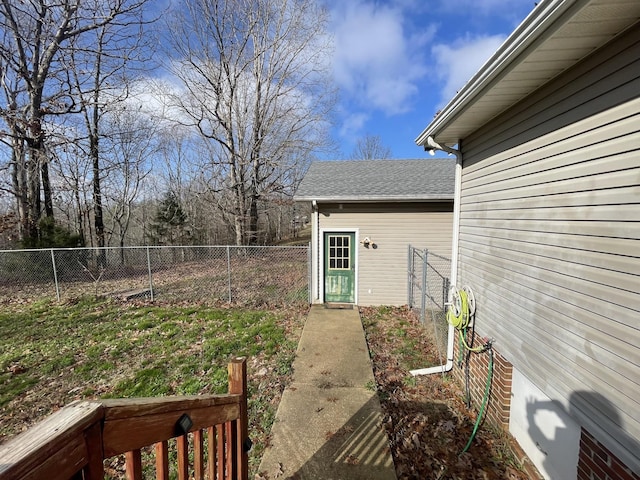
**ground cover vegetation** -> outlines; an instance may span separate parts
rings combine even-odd
[[[31,426],[57,409],[77,399],[221,393],[226,392],[226,364],[232,356],[248,356],[249,430],[254,446],[250,454],[251,479],[257,470],[264,449],[267,445],[281,394],[292,373],[292,365],[306,312],[305,306],[263,310],[189,303],[169,304],[87,297],[81,297],[60,303],[49,300],[31,302],[3,299],[0,315],[0,443]],[[377,390],[383,410],[383,420],[399,479],[500,479],[523,480],[529,478],[512,453],[510,439],[504,434],[483,423],[467,453],[460,454],[471,435],[476,413],[466,407],[462,389],[451,377],[438,375],[412,377],[409,370],[438,362],[438,354],[426,330],[407,308],[378,307],[360,309],[377,383],[368,387]],[[106,462],[107,475],[113,478],[122,477],[124,459],[117,458]]]
[[[521,468],[511,450],[512,440],[505,434],[483,422],[466,454],[462,452],[471,436],[477,412],[466,407],[463,390],[450,375],[411,376],[410,370],[439,364],[439,355],[425,329],[417,320],[413,312],[405,308],[369,307],[360,309],[361,316],[373,365],[377,391],[383,411],[383,423],[386,430],[399,479],[446,479],[450,480],[493,479],[525,480],[531,478]]]
[[[145,302],[123,302],[112,299],[85,297],[60,303],[45,300],[33,303],[3,301],[0,317],[0,443],[26,429],[52,412],[76,399],[227,393],[227,362],[234,356],[248,356],[249,430],[254,446],[250,454],[250,469],[256,470],[268,439],[281,394],[289,378],[305,312],[303,307],[273,310],[243,309],[192,304],[152,304]],[[123,459],[117,457],[106,466],[108,476],[119,477],[123,470]]]

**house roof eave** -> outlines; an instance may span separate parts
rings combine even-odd
[[[588,23],[602,13],[607,6],[592,0],[542,0],[481,68],[434,118],[415,140],[417,145],[427,148],[427,138],[432,137],[441,144],[453,145],[576,63],[625,29],[637,22],[640,17],[640,2],[636,3],[615,0],[616,8],[610,8],[606,10],[611,17],[608,22]],[[556,44],[570,44],[572,48],[558,49]],[[589,29],[589,36],[583,33]]]
[[[362,197],[349,196],[337,197],[324,197],[294,196],[294,202],[303,202],[330,203],[416,203],[453,202],[453,195],[428,195],[419,197],[411,196],[377,196],[364,198]]]

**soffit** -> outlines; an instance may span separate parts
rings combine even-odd
[[[424,145],[428,136],[433,136],[437,142],[452,145],[533,92],[608,42],[617,35],[638,22],[640,18],[640,0],[593,0],[572,2],[566,1],[552,1],[542,2],[506,41],[498,51],[433,120],[416,140],[419,145]],[[547,17],[555,14],[558,18],[545,24]]]

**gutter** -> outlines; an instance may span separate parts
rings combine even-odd
[[[442,202],[448,202],[453,201],[454,197],[451,193],[445,194],[423,195],[419,197],[413,196],[394,196],[374,195],[365,197],[361,196],[320,196],[308,197],[302,196],[298,197],[294,197],[294,201],[298,202],[302,202],[333,203],[364,203],[415,203]]]
[[[457,281],[459,241],[460,212],[462,164],[462,155],[461,151],[438,143],[430,135],[426,141],[428,146],[424,147],[432,152],[438,150],[455,155],[456,159],[453,222],[452,247],[451,271],[450,276],[450,285],[456,285]],[[456,333],[453,326],[449,323],[448,327],[446,363],[439,366],[413,370],[409,372],[414,376],[441,373],[446,373],[452,369],[454,361],[454,341]]]
[[[518,58],[522,55],[532,46],[543,41],[556,30],[552,28],[555,22],[575,5],[583,6],[587,0],[549,0],[540,2],[534,9],[481,68],[460,90],[416,139],[415,143],[429,149],[427,142],[430,137],[438,136],[442,139],[442,131],[454,123],[457,117],[461,114],[481,96],[492,87],[512,68],[519,63]]]

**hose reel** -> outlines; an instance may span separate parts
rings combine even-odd
[[[454,286],[451,286],[448,293],[448,297],[447,306],[448,304],[447,319],[448,323],[458,330],[463,330],[471,326],[476,307],[475,297],[472,290],[469,286],[464,286],[460,289]]]
[[[476,419],[472,433],[468,441],[461,454],[468,450],[477,432],[480,422],[483,417],[489,399],[493,370],[493,359],[492,340],[481,346],[473,347],[469,346],[466,339],[468,329],[473,326],[473,322],[476,309],[476,300],[472,289],[468,286],[464,286],[459,289],[455,286],[451,286],[448,293],[447,306],[447,321],[451,325],[458,331],[459,341],[459,355],[460,353],[459,365],[462,361],[463,349],[464,346],[469,356],[472,352],[477,354],[488,351],[489,355],[487,379],[479,413]],[[468,407],[471,406],[470,400],[469,377],[469,357],[467,357],[467,367],[465,373],[465,387]]]

